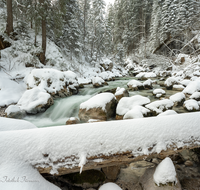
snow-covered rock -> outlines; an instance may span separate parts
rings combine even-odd
[[[176,91],[180,91],[184,90],[185,87],[182,85],[173,85],[173,86],[172,90]]]
[[[113,68],[113,64],[111,60],[107,58],[103,58],[102,62],[100,64],[104,69],[106,71],[111,71]]]
[[[169,157],[168,157],[164,159],[156,168],[155,172],[153,176],[154,181],[159,187],[162,183],[162,185],[167,185],[167,183],[172,183],[176,184],[177,183],[176,172],[174,165],[172,161]]]
[[[143,84],[137,80],[133,79],[134,80],[129,81],[127,85],[129,89],[135,91],[144,89]]]
[[[96,95],[85,102],[83,102],[80,106],[79,112],[79,116],[80,120],[86,122],[90,119],[96,119],[104,121],[111,118],[115,116],[116,110],[117,101],[115,97],[112,93],[103,93]]]
[[[20,107],[16,105],[12,105],[8,106],[9,107],[5,110],[6,116],[6,117],[11,118],[22,119],[25,115],[25,111],[20,109]]]
[[[169,97],[171,98],[169,98],[172,102],[173,100],[174,106],[182,106],[186,98],[184,93],[182,92],[178,92],[180,93],[177,93]]]
[[[70,117],[66,122],[66,126],[67,125],[77,124],[81,122],[80,121],[79,119],[74,117]]]
[[[138,74],[137,73],[136,78],[138,78],[142,80],[143,80],[150,78],[154,78],[158,76],[154,73],[152,72],[142,72]]]
[[[129,95],[128,91],[124,88],[117,87],[119,88],[116,89],[115,96],[118,102],[122,97],[129,97]]]
[[[20,99],[17,104],[20,108],[22,110],[26,111],[27,113],[34,114],[41,112],[43,112],[51,106],[54,102],[50,94],[49,94],[44,90],[38,87],[35,87],[35,88],[25,91],[25,92]]]
[[[154,95],[158,98],[163,97],[161,96],[165,96],[166,92],[162,89],[156,89],[153,91],[153,95]]]
[[[107,183],[103,185],[98,189],[100,190],[122,190],[117,184],[109,182],[110,183]]]
[[[77,92],[78,86],[77,77],[75,73],[71,71],[68,71],[62,72],[58,70],[52,69],[33,69],[31,73],[27,76],[25,80],[29,89],[31,89],[35,87],[40,87],[40,88],[45,90],[54,97],[63,97],[68,96],[72,94],[76,94]]]
[[[151,110],[153,115],[157,115],[167,110],[172,108],[174,104],[173,101],[172,101],[168,99],[165,99],[161,100],[155,101],[145,106],[146,108]]]
[[[185,93],[189,94],[193,94],[195,92],[199,92],[200,90],[200,80],[195,80],[197,81],[191,81],[183,91]]]
[[[188,98],[193,99],[197,101],[200,101],[200,92],[195,92]]]
[[[171,89],[174,87],[172,86],[178,84],[178,82],[177,78],[173,77],[169,77],[165,82],[166,83],[164,83],[167,89]]]
[[[31,129],[37,128],[36,126],[31,123],[27,121],[16,119],[12,119],[8,118],[0,117],[0,123],[1,123],[0,127],[0,131],[9,131],[16,130]]]
[[[139,106],[132,107],[134,108],[130,110],[124,115],[123,119],[129,119],[144,118],[142,117],[147,116],[150,111],[149,109],[148,111],[148,109],[138,105]]]
[[[103,80],[108,81],[113,81],[115,76],[114,75],[112,72],[109,71],[105,72],[99,73],[99,78],[100,76]]]
[[[150,103],[150,99],[146,97],[140,96],[142,95],[134,95],[136,96],[128,97],[123,97],[119,102],[117,106],[116,113],[117,114],[116,119],[122,119],[123,117],[128,111],[133,109],[134,107],[139,105],[142,106],[147,104]]]
[[[187,79],[180,81],[180,84],[184,86],[185,88],[191,81]]]
[[[157,117],[163,116],[174,115],[179,114],[175,111],[173,110],[168,110],[158,115]]]
[[[143,83],[144,89],[152,89],[153,87],[152,88],[153,81],[150,79],[149,79],[144,82]]]
[[[185,101],[183,105],[184,108],[188,111],[199,111],[200,109],[199,105],[197,101],[193,99],[192,99]]]
[[[105,83],[105,81],[100,77],[93,77],[92,79],[92,83],[95,88],[100,87],[102,87]]]

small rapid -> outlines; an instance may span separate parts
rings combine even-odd
[[[123,78],[108,82],[108,85],[103,87],[97,88],[95,88],[91,85],[85,85],[85,87],[81,89],[79,89],[79,94],[75,95],[69,97],[57,99],[54,100],[54,105],[52,106],[43,113],[42,113],[35,115],[30,115],[23,119],[29,121],[35,125],[40,128],[45,127],[56,126],[61,125],[65,125],[67,120],[71,117],[78,117],[79,109],[81,103],[86,101],[95,95],[99,93],[108,91],[116,88],[119,87],[127,88],[127,83],[131,80],[136,78],[128,77],[130,78]],[[129,95],[132,96],[137,95],[141,95],[147,97],[152,101],[158,100],[152,94],[153,90],[157,88],[161,88],[159,84],[154,84],[153,87],[154,89],[148,90],[133,91],[129,91]],[[167,90],[166,90],[166,97],[168,97],[178,92],[177,91]],[[184,113],[184,109],[179,111]],[[178,110],[174,110],[178,112],[179,110]]]

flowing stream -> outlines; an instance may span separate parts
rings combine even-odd
[[[108,82],[108,86],[101,87],[99,88],[95,88],[94,89],[92,85],[85,85],[85,88],[81,89],[79,89],[79,93],[77,95],[69,96],[71,97],[62,98],[54,100],[54,105],[52,106],[43,113],[31,116],[26,116],[25,120],[29,121],[36,125],[38,127],[47,127],[52,126],[65,125],[66,121],[71,117],[78,117],[79,107],[81,103],[87,100],[93,96],[101,92],[104,92],[108,90],[114,89],[118,87],[122,87],[127,88],[127,83],[133,78],[127,77],[129,78],[124,78],[118,79],[114,81]],[[133,91],[129,91],[130,96],[136,95],[140,95],[148,97],[152,101],[158,100],[152,94],[153,89],[149,90]],[[164,90],[166,91],[166,97],[168,97],[172,95],[173,94],[177,93],[177,91],[168,90]],[[158,88],[162,88],[158,85],[153,85],[154,89]],[[185,112],[182,110],[178,111],[181,112]],[[179,110],[174,110],[177,111]]]

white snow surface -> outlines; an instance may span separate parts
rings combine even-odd
[[[8,106],[8,107],[5,111],[5,112],[8,116],[10,113],[20,112],[21,110],[19,106],[15,105],[12,105]]]
[[[117,184],[110,182],[108,183],[107,183],[103,185],[98,189],[100,190],[122,190]]]
[[[0,132],[2,131],[6,131],[17,130],[30,129],[37,128],[36,126],[31,123],[27,121],[15,119],[6,118],[2,117],[0,117]]]
[[[145,106],[147,108],[151,110],[156,112],[158,114],[162,113],[165,109],[171,108],[174,104],[173,101],[172,101],[168,99],[165,99],[161,100],[155,101]]]
[[[139,95],[134,95],[136,96],[129,97],[125,97],[121,98],[117,106],[116,113],[119,115],[125,115],[128,111],[132,109],[136,106],[141,105],[139,106],[145,105],[149,103],[150,103],[150,99],[146,97]]]
[[[146,108],[138,105],[139,106],[132,107],[134,108],[130,110],[124,115],[123,119],[129,119],[142,118],[150,112],[151,111]]]
[[[98,94],[94,96],[88,100],[80,104],[80,109],[84,109],[88,110],[94,108],[100,108],[98,107],[103,108],[101,109],[105,111],[106,104],[110,102],[112,99],[116,99],[114,95],[111,93],[100,93],[102,94]]]
[[[198,102],[196,100],[192,99],[188,100],[184,102],[184,106],[189,110],[192,111],[193,109],[198,110],[199,110],[200,107],[199,106]]]
[[[172,161],[169,157],[168,157],[164,159],[157,167],[154,173],[153,178],[155,183],[159,186],[161,185],[159,184],[166,184],[170,182],[174,183],[176,184],[177,182],[176,173],[174,165]]]
[[[5,190],[54,190],[61,190],[61,189],[49,182],[41,176],[39,172],[35,169],[28,163],[19,161],[20,160],[14,160],[11,162],[6,163],[8,162],[1,163],[0,168],[1,173],[0,174],[0,189]]]
[[[49,98],[51,98],[51,95],[49,94],[44,90],[38,87],[35,87],[35,88],[25,91],[24,93],[18,102],[18,104],[21,110],[24,110],[29,113],[32,113],[32,110],[37,107],[37,106],[46,104],[47,103]]]
[[[190,94],[194,94],[192,93],[200,91],[200,80],[194,80],[196,81],[191,81],[183,91],[185,93]]]
[[[163,116],[174,115],[179,114],[175,111],[173,110],[168,110],[158,115],[157,117]]]
[[[59,167],[64,167],[69,168],[78,166],[84,155],[88,158],[99,155],[108,155],[130,151],[131,151],[134,156],[153,153],[159,153],[163,150],[175,145],[177,149],[183,146],[188,146],[195,141],[196,145],[200,145],[200,129],[199,125],[200,121],[200,112],[193,113],[181,114],[175,115],[171,115],[167,117],[159,117],[145,118],[133,120],[126,120],[97,123],[90,123],[65,126],[61,126],[14,131],[6,131],[0,132],[0,152],[3,152],[0,158],[1,168],[5,163],[10,164],[14,160],[17,165],[17,161],[26,162],[32,165],[37,164],[39,166],[44,167],[48,165],[52,166],[52,173],[55,173]],[[58,165],[52,163],[63,158],[67,158],[66,160]],[[43,154],[48,154],[48,157],[44,157]],[[149,151],[149,147],[153,147],[153,149]],[[69,158],[73,155],[73,159]]]
[[[4,75],[2,77],[2,73],[1,72],[0,81],[0,106],[3,106],[8,105],[13,103],[17,103],[22,95],[25,91],[26,89],[26,85],[22,82],[16,82],[12,80],[8,77]]]
[[[180,102],[184,99],[186,99],[186,97],[184,93],[182,92],[178,92],[180,93],[177,93],[171,96],[170,97],[169,99],[174,102]]]
[[[57,92],[64,88],[67,85],[65,84],[74,83],[75,85],[79,84],[77,82],[76,74],[74,72],[70,71],[61,72],[61,71],[54,69],[50,69],[33,69],[29,75],[25,78],[25,80],[28,86],[31,88],[37,87],[37,86],[45,90],[50,93]],[[48,86],[48,82],[49,80],[49,84]]]

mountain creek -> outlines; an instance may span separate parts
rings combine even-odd
[[[127,84],[130,80],[135,79],[137,79],[134,77],[125,77],[121,78],[117,78],[113,81],[108,82],[108,85],[102,87],[96,88],[93,87],[92,84],[84,85],[84,88],[80,88],[78,94],[74,95],[64,98],[55,99],[54,101],[54,105],[53,105],[43,113],[40,113],[36,115],[29,115],[23,119],[29,121],[35,125],[40,128],[43,127],[48,127],[52,126],[65,125],[67,120],[71,117],[75,117],[78,118],[79,108],[81,103],[86,101],[95,95],[104,92],[110,92],[115,93],[116,88],[118,87],[127,89],[130,97],[136,95],[141,95],[145,97],[148,97],[151,101],[152,102],[160,99],[155,97],[153,94],[153,90],[160,88],[165,90],[166,93],[165,98],[169,98],[172,95],[177,93],[178,91],[171,90],[167,90],[164,86],[164,81],[160,81],[158,78],[154,78],[151,80],[156,80],[158,84],[153,84],[153,89],[145,90],[132,91],[128,89]],[[181,106],[177,106],[179,107],[173,107],[173,111],[174,110],[178,113],[184,113],[188,112]],[[145,81],[140,81],[143,82]]]

